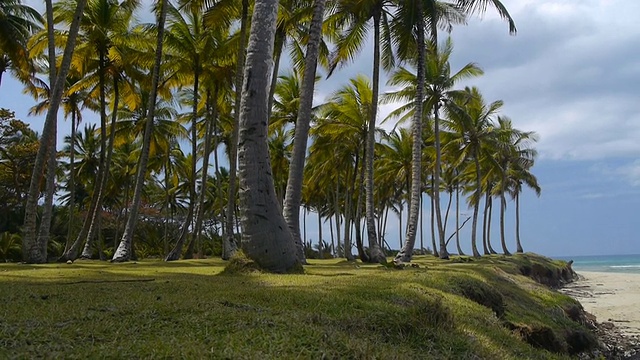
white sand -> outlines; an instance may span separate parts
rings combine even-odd
[[[586,311],[596,316],[598,322],[612,322],[624,333],[628,335],[640,335],[640,274],[609,273],[599,272],[577,272],[585,278],[568,285],[565,292],[580,301]]]

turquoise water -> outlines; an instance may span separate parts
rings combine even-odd
[[[560,257],[558,259],[567,260],[574,260],[572,267],[576,272],[585,271],[609,272],[622,273],[627,273],[640,274],[640,254],[630,255],[586,256]]]

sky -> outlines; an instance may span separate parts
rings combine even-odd
[[[511,118],[516,128],[537,133],[540,139],[536,145],[539,155],[533,170],[542,188],[540,198],[526,188],[521,199],[521,236],[525,250],[553,256],[640,254],[640,93],[640,22],[636,21],[640,10],[640,2],[623,0],[503,0],[519,28],[516,36],[509,35],[507,25],[490,10],[483,17],[471,17],[467,26],[456,26],[451,34],[454,46],[451,64],[454,71],[472,61],[484,69],[485,75],[459,85],[479,87],[486,101],[504,100],[501,114]],[[5,74],[0,90],[0,106],[14,110],[18,118],[31,123],[34,130],[41,132],[43,119],[26,115],[33,100],[21,94],[22,86]],[[351,66],[341,69],[328,80],[324,79],[318,84],[316,103],[359,73],[370,76],[372,59],[370,44]],[[510,201],[507,210],[507,239],[510,250],[515,251],[513,205]],[[393,248],[399,248],[398,219],[392,219],[384,236]],[[307,223],[307,238],[317,241],[317,222],[312,215]],[[463,250],[470,253],[468,225],[461,233],[464,240]],[[498,247],[498,223],[494,222],[492,239],[494,247]],[[61,120],[59,134],[69,134],[69,124]],[[380,112],[380,120],[392,109],[393,105],[385,105]],[[429,224],[425,224],[425,244],[430,243]],[[326,241],[329,233],[326,223],[323,233]],[[448,34],[442,33],[439,38],[445,39]],[[91,113],[84,116],[91,122]],[[383,93],[391,88],[382,86]]]

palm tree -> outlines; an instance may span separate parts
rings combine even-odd
[[[372,23],[374,35],[373,40],[374,47],[373,60],[373,76],[371,107],[367,112],[368,120],[368,130],[366,136],[365,175],[365,207],[367,235],[369,239],[370,249],[370,262],[386,263],[386,258],[380,247],[375,225],[374,208],[374,159],[375,127],[377,116],[379,93],[380,65],[382,59],[382,65],[387,71],[394,67],[394,58],[391,48],[392,41],[390,36],[389,21],[391,16],[390,11],[394,5],[392,1],[384,0],[351,1],[345,0],[338,2],[333,16],[328,19],[330,26],[347,29],[336,39],[336,50],[333,55],[332,70],[341,63],[353,59],[363,46],[366,35]]]
[[[429,46],[429,55],[424,66],[425,74],[426,88],[420,102],[410,102],[417,94],[418,77],[405,67],[400,67],[389,79],[388,84],[392,86],[403,86],[400,90],[386,94],[385,101],[401,101],[406,103],[391,115],[398,116],[404,114],[422,118],[417,110],[419,104],[423,112],[433,112],[434,120],[439,120],[439,110],[437,117],[433,109],[436,104],[447,104],[457,97],[462,97],[461,90],[455,90],[454,87],[459,81],[481,75],[483,71],[476,65],[470,62],[452,75],[449,61],[453,48],[450,38],[441,50],[435,55],[436,48]],[[438,147],[440,143],[440,136],[435,134],[435,128],[439,129],[439,125],[434,127],[434,143],[436,150],[436,160],[434,166],[434,189],[433,196],[436,218],[439,210],[439,197],[440,175],[438,157]],[[441,251],[446,249],[443,232],[439,238]],[[403,255],[402,261],[410,261],[410,254]],[[405,244],[409,250],[414,248],[412,244]],[[438,226],[440,235],[442,227],[441,220]],[[422,142],[422,135],[418,141]]]
[[[43,18],[36,10],[29,6],[22,3],[22,0],[3,0],[0,4],[0,85],[3,73],[9,70],[13,72],[19,79],[26,80],[31,72],[29,69],[30,65],[29,56],[27,48],[27,42],[31,35],[37,31],[44,22]]]
[[[278,7],[277,0],[256,0],[249,39],[240,108],[238,163],[240,186],[240,209],[243,232],[242,237],[242,247],[248,257],[254,260],[261,267],[272,272],[288,272],[300,266],[292,236],[277,203],[269,158],[267,140],[268,108],[268,90],[271,71],[270,64],[273,54],[274,39]]]
[[[360,240],[361,235],[360,230],[362,196],[365,176],[364,168],[362,164],[366,150],[366,136],[369,125],[373,94],[369,80],[364,75],[359,75],[350,80],[350,84],[339,89],[328,98],[326,103],[320,106],[319,122],[316,132],[319,136],[313,145],[319,148],[325,147],[335,147],[335,144],[342,144],[339,149],[341,158],[344,161],[348,161],[347,170],[343,181],[347,184],[354,184],[351,188],[347,188],[344,193],[345,203],[345,231],[344,246],[348,257],[350,253],[350,228],[352,223],[356,225],[356,244],[360,258],[364,261],[371,261],[369,255],[365,253]],[[376,237],[369,237],[369,248],[375,251],[379,245]]]
[[[224,228],[226,232],[223,237],[223,250],[222,259],[228,259],[236,252],[238,245],[234,233],[234,222],[236,207],[236,198],[237,194],[236,185],[237,177],[238,147],[242,85],[244,81],[245,55],[245,50],[246,37],[249,25],[249,0],[241,0],[240,30],[238,35],[239,39],[236,57],[236,70],[234,82],[235,93],[234,102],[233,122],[232,126],[229,151],[229,175],[228,198],[227,206],[225,215],[226,219]]]
[[[501,243],[504,254],[509,254],[506,244],[504,226],[504,216],[506,205],[506,195],[510,193],[516,201],[516,238],[517,252],[523,252],[519,236],[519,206],[518,195],[521,191],[523,182],[533,189],[539,195],[541,190],[536,178],[529,170],[533,166],[535,157],[538,153],[528,145],[537,140],[537,135],[533,132],[526,132],[513,128],[511,120],[506,117],[499,117],[496,130],[497,136],[495,157],[500,173],[500,177],[495,189],[495,193],[500,197],[501,203],[500,225]]]
[[[142,193],[149,157],[149,153],[154,122],[155,113],[158,91],[163,51],[163,46],[165,27],[165,22],[168,9],[168,0],[160,0],[157,4],[158,8],[156,10],[159,14],[157,18],[157,34],[154,65],[151,74],[151,89],[148,104],[147,118],[143,137],[142,148],[136,176],[136,180],[133,198],[126,225],[121,241],[113,256],[112,261],[117,262],[129,261],[131,257],[133,235],[137,221],[138,212],[141,202]]]
[[[299,219],[303,180],[304,166],[306,155],[309,129],[312,115],[312,111],[318,54],[322,35],[322,22],[326,0],[314,0],[314,8],[313,15],[309,30],[309,40],[307,44],[307,48],[301,86],[300,107],[297,115],[293,147],[283,211],[284,216],[297,248],[297,256],[302,263],[306,263],[303,246],[300,234],[300,223]]]
[[[475,87],[466,89],[466,96],[447,106],[447,113],[450,120],[445,122],[445,126],[451,130],[449,134],[451,138],[446,146],[456,150],[458,157],[454,163],[457,167],[463,165],[467,159],[471,159],[473,170],[468,172],[475,174],[473,181],[475,185],[475,192],[470,198],[473,208],[471,243],[474,256],[479,256],[477,245],[477,226],[480,203],[482,192],[482,177],[481,158],[492,156],[489,152],[493,147],[495,136],[493,131],[495,122],[494,117],[503,105],[503,101],[495,101],[487,106],[479,90]],[[485,253],[489,250],[485,246]]]
[[[192,107],[191,114],[191,152],[193,157],[191,178],[193,182],[191,186],[188,215],[183,225],[185,229],[190,227],[196,210],[197,201],[196,182],[196,173],[198,137],[197,131],[199,115],[198,114],[200,82],[204,69],[205,62],[211,62],[217,46],[217,40],[212,33],[218,29],[206,26],[204,19],[204,8],[198,4],[185,4],[180,10],[170,5],[168,10],[169,26],[166,36],[167,51],[171,54],[167,65],[175,74],[175,78],[183,85],[189,84],[193,86],[190,92],[191,97],[190,102]],[[177,260],[180,256],[187,231],[181,231],[185,236],[181,236],[174,250],[168,255],[166,260]],[[209,134],[209,121],[205,126],[205,134]],[[201,193],[205,192],[206,181],[203,181]]]
[[[32,263],[39,263],[46,262],[46,244],[43,244],[35,238],[37,209],[37,202],[39,195],[39,186],[43,171],[47,152],[47,146],[41,146],[38,150],[30,183],[29,190],[25,207],[25,214],[23,242],[23,258],[25,262]],[[50,98],[50,106],[45,121],[42,136],[43,141],[48,142],[54,137],[57,126],[57,114],[63,95],[63,83],[67,76],[69,71],[76,40],[79,30],[83,12],[87,0],[79,0],[70,26],[69,33],[57,76]]]

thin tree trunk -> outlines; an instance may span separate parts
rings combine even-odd
[[[25,206],[25,214],[23,240],[22,246],[23,260],[28,263],[42,263],[46,262],[46,254],[42,254],[42,245],[38,243],[36,236],[37,204],[40,191],[40,185],[46,160],[47,146],[40,146],[35,159],[27,199]],[[59,71],[50,96],[50,102],[41,137],[45,143],[49,139],[54,135],[57,128],[57,114],[62,99],[64,79],[67,77],[78,32],[80,23],[87,0],[78,0],[72,23],[71,23],[68,36]]]
[[[487,238],[487,228],[488,212],[487,212],[489,205],[490,198],[490,193],[488,190],[485,195],[485,202],[483,218],[483,245],[484,255],[489,255],[492,253],[489,249]]]
[[[412,121],[412,171],[410,199],[410,204],[405,242],[403,247],[396,257],[394,261],[408,262],[412,259],[415,242],[420,202],[420,197],[422,193],[422,126],[423,104],[425,80],[425,57],[426,57],[424,28],[425,28],[423,13],[424,13],[422,1],[418,1],[416,6],[417,18],[417,48],[418,50],[416,86],[415,112]]]
[[[521,244],[520,237],[520,221],[519,200],[519,195],[517,191],[515,194],[515,232],[517,248],[517,253],[522,253],[524,252]]]
[[[324,259],[323,252],[323,246],[322,227],[322,217],[319,209],[317,209],[318,223],[318,235],[319,247],[319,251],[320,259]]]
[[[268,92],[278,7],[278,0],[257,0],[255,3],[251,29],[249,38],[240,110],[238,158],[240,207],[242,230],[242,250],[261,267],[271,272],[288,272],[300,267],[296,246],[277,202],[272,174],[267,141],[268,121]]]
[[[506,209],[506,200],[504,194],[501,194],[500,197],[501,202],[500,213],[500,230],[501,244],[504,256],[505,255],[511,255],[511,254],[508,249],[506,244],[505,233],[505,220],[504,220]]]
[[[474,257],[480,257],[480,254],[477,248],[477,224],[479,209],[480,197],[482,189],[481,184],[481,174],[480,170],[479,155],[477,149],[478,148],[474,148],[474,157],[476,181],[476,194],[474,204],[474,208],[472,224],[472,239],[471,237],[472,252]]]
[[[420,198],[420,250],[420,254],[424,256],[424,211],[423,207],[424,195],[425,194],[421,193]]]
[[[274,64],[271,81],[269,94],[268,111],[268,117],[270,121],[272,113],[274,99],[278,78],[280,63],[282,52],[284,46],[284,42],[286,38],[286,34],[284,34],[276,30],[276,34],[274,46]]]
[[[436,237],[435,212],[435,201],[433,197],[431,197],[430,200],[431,212],[430,216],[431,230],[431,236],[432,246],[433,248],[432,255],[436,257],[439,257],[438,246],[437,248]],[[432,190],[433,188],[433,182],[432,184]]]
[[[379,92],[380,64],[380,24],[381,14],[377,7],[373,15],[374,28],[374,47],[372,96],[372,100],[367,132],[365,157],[364,161],[365,167],[365,217],[368,241],[369,245],[369,257],[367,261],[377,263],[386,263],[386,256],[380,247],[375,227],[374,202],[374,156],[375,134],[375,125],[377,118],[377,112]]]
[[[142,149],[136,175],[136,180],[132,204],[121,241],[112,259],[113,262],[122,262],[131,260],[132,250],[133,235],[136,226],[143,188],[145,180],[150,148],[151,137],[154,126],[154,120],[162,56],[166,14],[167,12],[168,0],[161,0],[161,11],[158,20],[158,30],[155,57],[155,61],[151,76],[152,76],[151,92],[149,97],[147,119],[143,139]]]
[[[491,226],[492,222],[493,198],[489,195],[488,202],[488,209],[487,234],[487,243],[489,250],[491,254],[497,254],[497,250],[496,252],[492,247],[491,242]]]
[[[195,224],[191,242],[184,257],[188,259],[193,257],[194,247],[200,248],[200,240],[204,215],[204,208],[207,190],[209,161],[211,153],[211,148],[213,125],[217,117],[217,105],[215,102],[212,106],[209,100],[210,97],[208,93],[207,100],[207,114],[209,114],[209,119],[205,127],[204,151],[201,184],[198,201],[196,209]],[[214,93],[214,98],[217,98],[217,87]]]
[[[241,96],[244,73],[245,57],[245,43],[248,24],[248,16],[249,0],[242,0],[242,10],[240,36],[240,42],[237,55],[237,61],[235,81],[235,91],[234,120],[229,155],[229,173],[228,202],[226,212],[226,233],[223,237],[223,250],[222,259],[228,260],[234,255],[237,250],[238,246],[234,233],[234,213],[236,209],[236,189],[238,150],[239,128],[239,120],[241,104]]]
[[[56,146],[57,138],[57,129],[54,129],[52,137],[47,145],[49,149],[46,174],[45,200],[43,206],[43,210],[37,241],[41,247],[41,252],[45,260],[48,258],[47,253],[47,246],[49,241],[49,237],[52,217],[53,215],[53,200],[55,193],[55,174],[57,166]]]
[[[53,213],[53,198],[55,194],[55,174],[57,166],[56,156],[57,126],[47,146],[49,147],[49,156],[47,164],[46,177],[46,189],[43,213],[40,225],[37,242],[41,245],[41,250],[45,259],[47,259],[47,247],[49,240],[49,234],[51,225],[51,221]],[[55,62],[55,50],[52,5],[51,0],[46,0],[47,16],[48,54],[49,65],[49,77],[50,89],[52,89],[55,83],[56,71]]]
[[[76,113],[73,109],[71,114],[72,118],[71,120],[72,126],[70,138],[71,145],[70,150],[70,170],[69,189],[70,193],[69,208],[69,215],[67,237],[65,244],[65,248],[63,253],[66,253],[72,243],[71,240],[73,238],[75,223],[75,161],[75,149],[76,127]]]
[[[85,244],[81,257],[81,258],[90,259],[92,255],[93,240],[95,229],[97,226],[96,222],[99,222],[101,218],[102,201],[108,180],[115,137],[115,130],[117,118],[117,113],[119,105],[119,91],[117,75],[114,75],[114,79],[113,83],[114,89],[114,102],[111,121],[111,131],[109,136],[101,179],[95,209],[90,222],[90,225]]]
[[[304,70],[302,78],[300,104],[296,122],[292,156],[291,157],[283,212],[284,216],[297,248],[297,255],[300,262],[307,263],[300,239],[299,211],[301,203],[304,168],[313,102],[318,54],[322,33],[322,22],[326,0],[314,0],[314,9],[309,31],[309,39],[306,52]]]
[[[456,237],[456,245],[458,253],[458,255],[464,256],[465,255],[462,249],[461,249],[459,232],[460,228],[459,222],[460,208],[460,194],[459,183],[456,183],[456,190],[455,188],[456,194],[456,229],[455,233]]]

